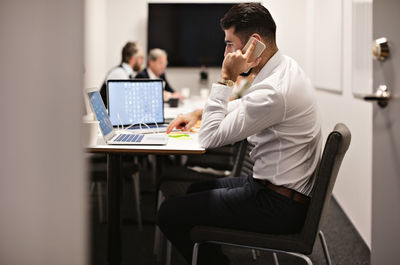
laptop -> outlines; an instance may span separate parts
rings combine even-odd
[[[107,80],[108,109],[111,123],[114,127],[127,127],[132,130],[142,133],[165,132],[168,126],[165,122],[164,112],[163,91],[163,81],[160,79],[135,79],[131,80]]]
[[[101,132],[106,143],[116,145],[165,145],[168,141],[168,136],[164,134],[141,134],[117,132],[113,127],[104,104],[104,103],[98,90],[91,89],[87,89],[87,93],[89,102],[96,118],[99,122]]]

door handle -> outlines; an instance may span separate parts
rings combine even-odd
[[[377,89],[375,93],[373,94],[364,95],[363,99],[367,101],[377,101],[377,104],[381,107],[383,108],[387,106],[388,104],[388,102],[392,97],[386,85],[380,85]]]
[[[386,85],[379,85],[379,86],[376,90],[376,92],[372,94],[368,94],[363,96],[363,99],[367,101],[376,101],[378,105],[382,108],[386,107],[388,104],[388,102],[392,97]],[[375,60],[378,60],[382,62],[388,59],[390,52],[389,43],[387,38],[382,37],[375,40],[374,41],[372,49],[372,53]]]
[[[382,37],[384,38],[375,39],[372,48],[372,52],[374,59],[381,61],[384,61],[389,57],[390,53],[389,43],[387,39],[387,38]]]

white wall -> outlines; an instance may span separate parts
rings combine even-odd
[[[107,42],[107,4],[106,0],[85,0],[84,32],[84,38],[85,42],[84,51],[84,64],[85,70],[84,87],[98,87],[104,80],[106,71],[108,70],[106,66]]]
[[[86,0],[86,31],[85,38],[86,42],[85,51],[85,68],[86,72],[85,79],[85,87],[99,86],[104,80],[107,71],[120,63],[122,46],[129,40],[138,41],[146,48],[147,44],[147,2],[156,2],[158,1],[137,0],[133,1],[129,0]],[[278,30],[277,39],[281,50],[295,59],[307,70],[310,66],[305,53],[306,47],[306,39],[302,32],[306,30],[306,22],[304,18],[307,0],[296,1],[290,0],[281,1],[277,0],[266,1],[265,5],[270,9],[275,19],[278,26]],[[198,88],[199,72],[199,68],[192,68],[190,72],[185,71],[188,75],[183,76],[179,73],[188,69],[174,68],[168,68],[167,73],[171,85],[178,90],[184,87]],[[210,69],[210,76],[217,78],[220,69]],[[227,2],[225,1],[190,1],[193,2]],[[187,1],[175,0],[170,2],[189,2]],[[287,6],[292,6],[288,10]]]
[[[322,90],[317,90],[317,94],[320,108],[322,112],[323,122],[323,133],[325,137],[333,128],[336,123],[341,122],[345,123],[351,131],[352,135],[352,141],[342,164],[333,193],[335,197],[369,247],[371,246],[371,206],[372,200],[371,196],[372,192],[372,104],[353,97],[352,86],[352,34],[352,1],[343,1],[343,32],[342,47],[343,51],[342,80],[342,93],[334,93]],[[307,27],[311,30],[309,41],[309,58],[312,59],[312,51],[313,47],[312,38],[312,24]],[[313,7],[311,2],[308,17],[312,17]],[[372,76],[372,72],[363,77],[369,80]],[[372,25],[372,21],[366,22]],[[327,53],[330,47],[326,47]],[[333,42],[332,45],[338,45]],[[309,20],[309,24],[313,20]]]
[[[372,109],[371,105],[354,98],[352,94],[351,29],[351,0],[342,0],[344,5],[343,24],[343,41],[342,94],[336,94],[317,90],[318,97],[323,117],[323,131],[325,137],[337,122],[345,122],[351,130],[353,135],[352,143],[344,161],[334,191],[334,195],[367,244],[370,246],[371,236],[371,174]],[[277,24],[277,42],[281,51],[297,60],[307,73],[312,77],[313,59],[313,14],[314,0],[271,0],[262,2],[271,12]],[[147,11],[147,3],[152,1],[140,0],[101,0],[107,2],[106,13],[106,54],[97,54],[104,57],[106,62],[105,68],[109,69],[119,63],[122,46],[129,40],[139,40],[146,49]],[[199,68],[168,68],[167,73],[168,79],[173,87],[179,90],[183,87],[188,87],[195,90],[205,85],[199,84]],[[219,73],[219,68],[211,68],[210,73],[210,81],[217,80]],[[94,72],[93,76],[101,83],[105,76],[105,72]],[[195,1],[199,2],[225,2],[223,1]],[[189,2],[187,1],[168,1],[172,2]],[[92,85],[98,86],[99,82]]]
[[[1,95],[0,100],[1,140],[0,164],[0,264],[15,265],[71,264],[82,265],[87,263],[87,191],[82,148],[80,144],[80,128],[82,112],[82,107],[83,61],[83,0],[57,1],[38,0],[33,2],[25,1],[1,0],[0,5],[0,33],[1,37],[0,62]]]

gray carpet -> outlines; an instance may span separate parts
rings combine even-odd
[[[165,264],[165,260],[158,260],[153,254],[155,207],[155,201],[154,184],[144,178],[141,178],[142,194],[142,213],[144,220],[144,229],[140,233],[136,225],[135,216],[134,201],[131,182],[127,181],[124,183],[121,209],[122,213],[123,224],[122,228],[123,264],[150,265]],[[330,204],[326,218],[323,225],[323,229],[331,256],[333,265],[366,265],[370,264],[370,251],[335,200],[333,199]],[[97,196],[95,192],[91,197],[91,229],[90,242],[91,244],[90,263],[97,265],[107,264],[107,247],[106,224],[99,222],[97,203]],[[251,250],[233,247],[224,247],[223,250],[231,260],[231,265],[244,265],[273,264],[272,254],[267,252],[260,252],[256,260],[252,260]],[[312,254],[310,258],[315,265],[326,264],[319,240],[317,240]],[[290,265],[301,264],[306,264],[303,260],[288,255],[278,254],[279,261],[281,265],[290,264]],[[177,252],[173,249],[171,265],[185,265],[186,263]]]

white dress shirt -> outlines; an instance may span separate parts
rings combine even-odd
[[[158,77],[154,74],[150,68],[147,68],[147,71],[150,79],[159,79],[159,77]]]
[[[309,179],[316,167],[319,160],[322,145],[321,132],[321,124],[314,91],[309,80],[301,68],[294,60],[278,51],[268,61],[255,78],[252,85],[244,94],[243,98],[228,102],[232,91],[230,87],[218,84],[213,84],[209,98],[203,111],[201,128],[199,136],[200,144],[204,147],[215,147],[233,143],[247,138],[249,142],[256,145],[249,155],[254,162],[253,177],[257,179],[265,179],[276,185],[282,185],[309,196],[314,181]]]
[[[122,63],[122,67],[116,67],[108,74],[107,79],[108,80],[116,79],[120,79],[122,80],[134,78],[136,74],[130,65],[126,63]]]
[[[156,76],[150,68],[148,66],[147,70],[149,77],[149,79],[160,79],[160,77]],[[164,80],[162,80],[163,88],[164,89],[165,89],[165,85],[166,85]],[[168,100],[170,95],[168,93],[167,98]]]

